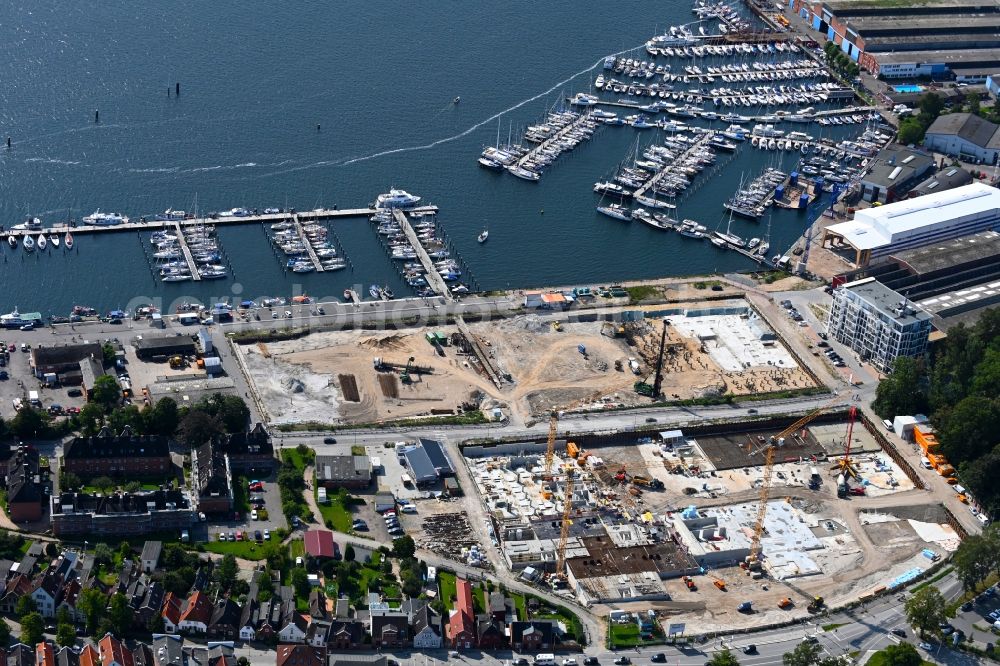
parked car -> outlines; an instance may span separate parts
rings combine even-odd
[[[270,540],[270,531],[266,528],[263,533],[264,540]]]
[[[894,635],[905,638],[907,635],[905,629],[899,628],[895,628],[890,631],[894,634]]]
[[[255,520],[254,521],[258,520],[258,513],[256,509],[252,509],[250,513],[251,520]]]
[[[335,438],[331,437],[326,437],[322,440],[324,444],[336,444],[337,440]]]

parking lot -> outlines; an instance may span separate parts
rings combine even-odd
[[[261,492],[250,492],[250,498],[263,498],[264,502],[262,506],[267,510],[268,518],[264,519],[253,520],[249,512],[240,515],[239,519],[221,520],[217,517],[209,516],[207,521],[199,524],[193,535],[194,539],[200,541],[219,541],[219,533],[232,534],[234,538],[237,532],[249,533],[251,540],[255,530],[270,530],[272,541],[278,538],[273,534],[276,529],[286,527],[287,523],[281,510],[280,495],[275,473],[265,477],[255,477],[251,480],[259,480],[263,482],[265,489]],[[234,475],[234,484],[237,479]]]
[[[989,634],[990,627],[996,622],[1000,620],[1000,596],[996,592],[995,587],[991,587],[979,595],[975,601],[966,604],[958,610],[955,617],[950,623],[956,630],[975,637],[978,641],[990,641],[994,637]]]

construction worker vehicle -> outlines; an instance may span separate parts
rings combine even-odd
[[[825,605],[824,597],[820,596],[816,596],[810,602],[807,609],[810,613],[817,613],[821,611]]]
[[[740,603],[737,607],[738,612],[744,613],[748,613],[752,611],[752,602],[748,601],[743,601],[745,602]]]
[[[794,604],[791,599],[786,597],[780,600],[778,604],[778,608],[785,610],[792,608]]]
[[[690,591],[697,591],[697,586],[691,577],[685,575],[682,580]]]
[[[664,485],[663,482],[657,479],[653,479],[639,475],[635,475],[631,477],[631,482],[635,485],[652,490],[660,491],[664,489]]]

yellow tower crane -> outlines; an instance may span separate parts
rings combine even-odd
[[[557,559],[555,572],[556,576],[564,574],[564,570],[566,558],[566,550],[571,522],[570,517],[571,517],[573,493],[575,482],[575,469],[570,465],[566,465],[565,470],[564,503],[561,528],[557,551]]]
[[[546,480],[550,479],[553,462],[558,419],[557,412],[553,410],[550,415],[549,428],[545,458],[544,473],[542,478]]]
[[[759,569],[760,565],[761,542],[772,480],[775,450],[783,439],[803,427],[841,401],[845,395],[837,395],[836,397],[794,422],[776,435],[772,436],[764,446],[753,454],[763,450],[765,454],[764,470],[759,495],[759,504],[755,521],[752,540],[749,554],[746,559],[746,563],[751,571]]]

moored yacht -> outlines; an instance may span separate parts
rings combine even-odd
[[[632,218],[632,211],[627,207],[617,203],[613,203],[606,206],[597,206],[596,210],[605,215],[619,220],[628,221]]]
[[[92,214],[82,218],[82,223],[98,226],[110,226],[128,223],[129,219],[123,215],[115,213],[102,213],[99,208]]]
[[[410,194],[404,190],[396,189],[390,189],[389,193],[381,194],[376,198],[375,208],[379,209],[394,208],[402,208],[411,207],[417,204],[421,199],[421,197]]]

